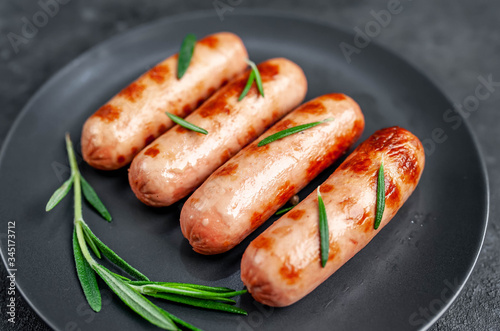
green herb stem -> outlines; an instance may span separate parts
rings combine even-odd
[[[207,291],[215,293],[240,292],[229,288],[223,287],[215,287],[203,285],[193,284],[188,283],[166,282],[139,281],[130,281],[131,285],[139,286],[146,285],[154,285],[171,287],[176,288],[187,288],[196,290],[200,290]],[[246,294],[246,290],[244,290]]]
[[[96,263],[94,269],[96,272],[119,298],[128,306],[138,314],[156,326],[169,330],[179,330],[174,323],[167,315],[162,312],[162,310],[142,295],[133,289],[125,282],[119,278],[114,276],[108,269]]]
[[[52,208],[65,196],[71,187],[67,188],[71,183],[74,193],[74,227],[72,244],[78,278],[87,301],[92,309],[97,312],[101,310],[101,299],[96,276],[97,274],[123,302],[142,317],[151,323],[167,330],[179,330],[177,324],[191,330],[200,330],[185,322],[155,305],[142,295],[143,294],[203,308],[230,312],[247,315],[246,311],[238,307],[232,306],[226,303],[233,304],[237,302],[230,298],[248,292],[244,290],[238,291],[223,287],[213,287],[201,285],[180,283],[152,282],[145,276],[121,258],[94,235],[83,219],[82,212],[82,191],[88,201],[97,209],[104,218],[109,214],[93,189],[83,178],[78,168],[72,143],[68,133],[66,139],[66,145],[71,171],[71,182],[67,181],[54,193],[49,201],[48,206]],[[90,252],[89,247],[99,259],[103,255],[112,263],[139,281],[132,281],[126,277],[112,272],[95,261]]]
[[[92,238],[86,229],[88,228],[84,227],[83,226],[84,237],[85,235],[85,240],[88,245],[94,253],[98,259],[101,259],[101,255],[100,252]]]
[[[145,294],[166,293],[176,294],[186,296],[203,299],[210,299],[234,303],[234,300],[228,299],[226,298],[235,296],[246,292],[247,291],[239,292],[232,292],[218,293],[199,290],[195,290],[188,288],[176,287],[172,287],[156,285],[146,285],[138,286],[130,285],[132,286],[141,293]]]
[[[242,92],[241,93],[239,98],[238,101],[241,101],[248,93],[255,79],[255,74],[253,70],[252,70],[249,75],[247,82]]]
[[[80,173],[77,165],[72,143],[69,137],[69,133],[66,136],[66,142],[68,154],[72,175],[74,178],[74,223],[76,231],[78,242],[82,253],[86,260],[93,269],[96,263],[90,254],[85,239],[81,223],[83,222],[82,209],[82,194],[80,178]]]
[[[75,174],[75,173],[79,172],[73,147],[69,134],[70,133],[66,133],[66,137],[65,135],[66,141],[66,146],[69,162],[70,164],[71,174]]]
[[[84,294],[86,299],[90,306],[95,312],[99,312],[102,307],[101,297],[98,286],[95,272],[89,264],[83,255],[77,238],[76,227],[73,232],[73,238],[72,243],[75,263],[77,274],[79,280]]]
[[[83,221],[82,210],[81,196],[81,192],[80,175],[78,171],[74,174],[75,179],[74,180],[74,216],[75,226],[79,221]]]
[[[207,135],[208,131],[189,122],[173,114],[166,112],[166,115],[175,123],[183,127],[192,131],[193,131]]]
[[[264,97],[264,93],[262,81],[260,73],[255,63],[248,59],[246,61],[249,66],[251,67],[251,71],[248,77],[247,82],[245,86],[238,99],[238,101],[241,101],[248,93],[254,81],[255,81],[258,90],[261,96]]]
[[[275,213],[276,216],[278,216],[282,214],[284,214],[293,209],[296,206],[290,206],[292,207],[288,207],[280,210]]]
[[[84,235],[82,227],[80,223],[81,222],[76,222],[75,224],[78,242],[83,255],[90,266],[94,269],[95,265],[97,264],[95,260],[92,257],[88,248],[86,244]]]
[[[318,122],[314,122],[300,125],[289,128],[275,133],[265,138],[258,143],[258,147],[261,147],[275,141],[283,138],[297,133],[311,128],[323,123],[332,121],[335,119],[331,118],[326,119]]]

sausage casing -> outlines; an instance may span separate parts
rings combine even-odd
[[[301,299],[324,281],[360,250],[389,222],[415,189],[422,173],[425,161],[424,151],[421,142],[407,130],[397,127],[392,127],[377,131],[357,148],[320,187],[321,194],[325,204],[329,228],[329,257],[325,267],[321,267],[320,252],[319,218],[317,192],[313,192],[293,209],[278,220],[258,237],[247,248],[241,260],[241,278],[254,298],[261,303],[273,306],[287,306]],[[375,231],[374,222],[376,207],[377,175],[382,159],[385,167],[385,209],[380,227]]]
[[[168,131],[133,159],[129,172],[129,180],[132,190],[141,201],[152,206],[168,206],[189,194],[201,184],[209,175],[246,145],[255,139],[267,128],[299,104],[305,96],[307,89],[306,78],[301,68],[294,63],[284,58],[276,58],[264,62],[258,65],[263,84],[264,98],[259,93],[254,83],[247,94],[240,102],[238,99],[246,84],[250,71],[244,73],[217,92],[199,108],[186,118],[187,121],[207,130],[208,136],[178,126]]]
[[[83,157],[87,163],[96,168],[106,170],[117,169],[129,163],[136,154],[175,124],[165,115],[166,111],[183,118],[190,113],[221,86],[245,70],[246,65],[247,52],[240,38],[232,33],[222,32],[205,37],[196,43],[191,61],[187,71],[181,79],[177,78],[178,53],[158,64],[125,88],[94,113],[84,124],[81,140]]]
[[[289,114],[260,137],[241,151],[213,173],[193,194],[184,204],[180,219],[182,232],[196,251],[203,254],[215,254],[222,253],[234,247],[271,216],[295,194],[305,186],[322,171],[348,150],[360,136],[364,128],[364,117],[356,102],[343,94],[328,94],[309,101]],[[264,138],[282,130],[303,124],[321,121],[333,117],[333,121],[321,124],[305,131],[281,139],[261,147],[256,144]]]

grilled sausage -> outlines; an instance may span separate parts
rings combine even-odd
[[[278,220],[258,237],[247,248],[241,260],[241,278],[254,298],[264,304],[281,307],[292,304],[304,297],[329,277],[346,262],[358,252],[389,222],[415,189],[424,167],[425,159],[423,147],[419,139],[406,130],[398,127],[391,127],[376,132],[356,149],[320,187],[321,192],[326,208],[329,230],[329,257],[325,267],[321,267],[320,252],[319,218],[317,192],[313,192],[293,209]],[[385,168],[385,197],[386,203],[382,221],[378,230],[373,229],[376,209],[377,174],[382,160]]]
[[[197,189],[184,205],[180,219],[182,232],[196,251],[203,254],[215,254],[222,253],[234,247],[272,215],[295,194],[346,151],[360,136],[364,128],[364,119],[360,109],[356,102],[343,94],[328,94],[310,101],[299,107],[275,125],[263,135],[214,172],[201,187]],[[279,131],[299,125],[323,120],[333,116],[334,120],[263,146],[257,147],[258,141]]]
[[[246,145],[260,135],[264,130],[299,104],[305,96],[307,88],[306,78],[301,68],[291,61],[281,58],[264,61],[258,67],[263,81],[264,97],[260,96],[254,83],[247,95],[240,102],[238,99],[248,79],[250,71],[244,73],[217,92],[199,108],[185,119],[209,132],[207,136],[178,126],[158,138],[152,145],[141,152],[132,162],[129,173],[129,181],[133,191],[142,202],[152,206],[167,206],[186,196],[201,184],[209,175]]]
[[[121,91],[92,115],[84,124],[81,140],[83,157],[87,163],[96,168],[106,170],[117,169],[129,163],[137,153],[175,124],[166,116],[165,111],[183,117],[190,113],[221,86],[245,70],[247,54],[246,50],[240,38],[232,33],[223,32],[208,36],[196,43],[189,68],[181,79],[177,78],[178,53],[172,56],[157,65]]]

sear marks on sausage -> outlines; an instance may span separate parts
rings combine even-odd
[[[307,102],[288,115],[212,174],[207,180],[185,203],[181,212],[181,229],[195,251],[204,254],[215,254],[222,253],[234,247],[270,217],[292,197],[322,171],[347,151],[352,144],[360,137],[364,127],[364,119],[357,103],[347,96],[336,94],[328,94]],[[257,142],[270,135],[293,126],[324,120],[333,116],[333,121],[322,124],[298,134],[292,135],[260,147]],[[289,214],[293,218],[300,219],[305,211],[296,207]]]
[[[293,209],[278,220],[252,242],[247,248],[242,258],[241,267],[241,278],[254,298],[261,303],[273,306],[287,306],[299,300],[312,291],[365,246],[393,217],[416,188],[425,164],[424,150],[418,138],[406,130],[398,127],[391,127],[376,132],[356,149],[320,187],[321,193],[325,204],[329,226],[330,250],[328,263],[322,269],[320,261],[320,245],[318,223],[317,193],[313,192]],[[374,224],[376,208],[377,173],[382,161],[384,162],[385,192],[386,206],[380,227],[375,231]],[[267,242],[272,242],[272,245],[262,245]]]
[[[165,111],[184,118],[199,106],[225,82],[232,79],[243,72],[247,66],[245,60],[248,55],[241,39],[232,33],[222,32],[204,38],[196,44],[190,65],[185,75],[179,81],[176,74],[178,59],[177,53],[158,64],[122,90],[87,120],[83,127],[81,141],[83,158],[87,163],[96,168],[106,170],[117,169],[129,163],[138,152],[175,124],[166,116]]]
[[[284,58],[275,58],[259,64],[262,69],[265,98],[257,93],[248,95],[240,101],[237,101],[244,87],[250,71],[249,69],[223,87],[191,114],[185,120],[207,130],[208,136],[176,126],[154,141],[160,151],[153,159],[144,152],[139,153],[132,162],[129,173],[129,180],[132,190],[141,201],[152,206],[167,206],[186,196],[202,184],[205,179],[240,150],[255,139],[271,125],[298,105],[304,99],[307,89],[307,81],[301,68],[294,63]],[[222,174],[229,180],[234,179],[233,171],[239,171],[234,164]],[[217,196],[216,191],[211,191],[210,196]],[[221,240],[222,246],[227,241]],[[227,247],[233,243],[229,241]],[[259,223],[262,218],[258,217]],[[287,195],[286,199],[292,197]]]

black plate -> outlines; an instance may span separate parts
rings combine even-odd
[[[437,143],[433,153],[428,149],[426,167],[418,188],[393,220],[367,247],[310,295],[288,308],[275,309],[259,305],[247,294],[237,303],[250,312],[248,318],[165,303],[159,304],[180,317],[207,330],[331,330],[389,330],[419,329],[431,325],[453,301],[472,270],[483,240],[488,215],[488,191],[485,168],[475,141],[466,125],[444,122],[442,115],[453,106],[433,83],[400,58],[372,43],[353,56],[352,64],[347,63],[339,47],[340,42],[353,43],[353,36],[336,28],[300,18],[239,9],[221,21],[214,12],[192,14],[160,20],[120,35],[88,51],[55,75],[28,103],[6,139],[0,158],[0,212],[2,233],[7,232],[7,222],[16,221],[16,277],[18,288],[35,311],[52,327],[58,330],[73,329],[76,325],[82,330],[130,330],[154,328],[132,312],[107,290],[103,290],[104,304],[101,313],[93,314],[86,303],[75,275],[71,246],[72,224],[72,197],[66,198],[52,213],[43,212],[47,200],[68,174],[63,134],[68,130],[78,146],[84,120],[110,97],[155,63],[176,52],[184,35],[191,31],[200,36],[223,30],[233,31],[242,37],[253,60],[257,62],[273,57],[284,56],[296,62],[305,70],[309,83],[308,99],[330,92],[345,92],[359,103],[366,117],[365,139],[377,129],[397,125],[407,128],[423,140],[429,149],[433,131],[443,129],[447,137],[445,142]],[[84,207],[84,217],[97,235],[120,255],[155,281],[180,281],[241,288],[239,265],[241,254],[255,234],[231,252],[219,256],[207,257],[194,253],[180,231],[178,220],[181,203],[162,209],[148,208],[136,200],[128,185],[126,170],[111,172],[98,171],[81,162],[81,169],[112,213],[114,221],[109,225],[88,207]],[[301,193],[302,198],[328,177],[335,167],[331,167]],[[3,234],[2,257],[5,263],[7,242]]]

